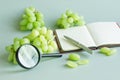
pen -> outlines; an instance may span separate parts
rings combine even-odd
[[[73,44],[78,47],[81,48],[91,54],[93,53],[91,49],[90,49],[84,45],[73,39],[69,37],[64,35],[65,38]]]

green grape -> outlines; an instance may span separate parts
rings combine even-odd
[[[68,23],[73,23],[74,21],[72,17],[70,17],[67,19]]]
[[[50,41],[49,45],[50,45],[56,50],[57,49],[57,45],[55,41],[51,40],[53,41]]]
[[[64,24],[62,28],[66,28],[65,29],[70,27],[70,24],[66,23],[67,24]]]
[[[26,7],[25,11],[27,15],[31,17],[34,16],[35,16],[31,9],[27,8]]]
[[[16,54],[14,54],[13,58],[13,62],[14,64],[18,64],[16,60]]]
[[[106,47],[102,47],[100,50],[100,52],[104,54],[109,53],[111,52],[110,48]]]
[[[48,41],[50,41],[54,39],[54,36],[50,34],[47,33],[45,36]]]
[[[67,18],[67,15],[66,14],[62,14],[61,18]]]
[[[20,46],[20,39],[16,38],[14,40],[14,44],[13,45],[14,51],[18,51],[17,50]]]
[[[67,61],[66,66],[68,66],[70,68],[74,68],[78,67],[78,64],[75,62],[71,61]]]
[[[23,19],[27,19],[29,17],[25,14],[23,14],[22,17]]]
[[[21,45],[30,43],[30,40],[28,38],[24,38],[20,40],[20,43]]]
[[[73,17],[74,20],[80,20],[80,16],[79,18],[78,14],[75,14]]]
[[[45,33],[45,38],[49,41],[53,40],[54,39],[53,32],[52,30],[47,30],[46,35]]]
[[[20,26],[20,30],[23,31],[27,30],[27,27],[25,26]]]
[[[42,50],[42,48],[41,47],[37,47],[39,51],[41,54],[45,54]]]
[[[53,35],[53,31],[51,30],[47,30],[47,32],[48,34]]]
[[[49,44],[47,52],[50,53],[54,51],[54,48],[50,45]]]
[[[30,17],[28,19],[29,22],[33,22],[36,21],[36,17],[34,16]]]
[[[71,10],[66,10],[66,15],[69,16],[73,13]]]
[[[43,14],[39,13],[41,12],[36,12],[35,15],[38,20],[41,19],[43,19]]]
[[[13,45],[8,45],[10,46],[6,46],[6,51],[9,52],[10,52],[13,47]]]
[[[33,28],[33,23],[28,23],[26,27],[28,30],[32,30]]]
[[[13,61],[13,58],[15,53],[13,49],[13,48],[8,52],[10,52],[8,57],[8,61],[11,62]]]
[[[45,52],[47,52],[48,48],[49,49],[47,45],[43,45],[45,46],[40,46],[42,47],[42,51]]]
[[[65,20],[62,20],[61,24],[62,24],[61,28],[69,28],[70,26],[70,25],[67,21],[67,19],[63,19]]]
[[[23,19],[20,23],[21,26],[23,26],[27,25],[28,21],[27,19]]]
[[[58,19],[56,24],[60,27],[62,20],[60,17],[59,19]]]
[[[80,60],[80,55],[79,54],[71,53],[68,58],[69,60],[76,61]]]
[[[82,21],[77,20],[79,21],[74,21],[74,25],[80,25],[81,26],[85,24],[85,23],[86,22]]]
[[[30,6],[29,9],[33,12],[35,12],[36,9],[32,6]]]
[[[39,47],[41,46],[40,38],[36,38],[35,40],[34,38],[33,44],[34,46]]]
[[[108,53],[105,54],[108,56],[110,56],[116,53],[116,49],[110,49],[112,50]]]
[[[30,37],[37,37],[39,35],[39,31],[37,29],[33,29],[31,34],[33,35]]]
[[[41,24],[41,27],[45,26],[45,24],[43,20],[38,22],[42,23]]]
[[[39,31],[37,29],[33,29],[31,33],[23,38],[27,38],[31,41],[32,41],[37,37],[39,36]]]
[[[34,27],[35,28],[39,28],[41,25],[41,23],[37,21],[36,21],[33,23]]]
[[[15,39],[14,37],[14,43],[18,41],[20,41],[20,39],[16,37]]]
[[[20,46],[20,42],[17,41],[17,42],[13,44],[14,50],[14,51],[18,51],[17,50]]]
[[[31,42],[37,37],[35,36],[31,33],[30,34],[24,37],[24,38],[28,38]]]
[[[43,40],[39,41],[41,42],[41,47],[44,46],[48,45],[47,42],[46,38],[43,42]]]
[[[40,35],[39,37],[41,42],[44,42],[46,40],[44,35]]]
[[[47,28],[46,27],[42,27],[40,31],[41,34],[46,34],[47,30]]]
[[[100,49],[100,53],[105,54],[107,56],[109,56],[115,53],[116,53],[116,49],[111,49],[107,47],[103,47]]]
[[[77,64],[80,65],[88,64],[89,62],[89,60],[85,59],[86,60],[81,60],[77,61]]]

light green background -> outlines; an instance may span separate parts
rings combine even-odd
[[[1,0],[0,3],[0,80],[120,80],[120,49],[119,47],[115,48],[118,50],[117,54],[113,55],[114,56],[107,57],[103,55],[98,53],[98,50],[94,51],[94,55],[89,55],[88,53],[84,52],[79,52],[81,56],[82,59],[89,59],[90,63],[87,65],[83,65],[78,67],[74,69],[70,69],[64,66],[67,60],[68,54],[64,54],[62,58],[56,58],[48,60],[47,59],[43,59],[39,65],[33,69],[31,70],[25,70],[19,66],[15,66],[10,63],[7,62],[7,58],[8,54],[5,50],[5,46],[9,45],[13,42],[13,38],[16,37],[22,38],[21,37],[28,34],[30,32],[22,32],[18,30],[19,24],[20,19],[21,21],[21,15],[23,14],[24,8],[28,7],[32,5],[33,6],[43,13],[45,18],[45,22],[47,27],[51,27],[53,30],[52,26],[54,26],[56,19],[60,17],[60,16],[66,9],[70,9],[74,12],[76,12],[80,15],[83,15],[87,23],[89,23],[99,21],[114,21],[119,22],[120,20],[120,0]]]

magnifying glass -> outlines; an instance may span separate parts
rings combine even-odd
[[[22,45],[22,46],[18,48],[16,55],[16,60],[20,66],[26,69],[30,69],[33,68],[38,65],[39,61],[43,58],[41,57],[60,57],[63,55],[61,54],[54,53],[50,54],[41,54],[41,52],[33,45],[29,44],[26,44]]]

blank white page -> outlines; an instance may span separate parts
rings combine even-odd
[[[72,38],[77,41],[83,44],[88,47],[94,47],[92,46],[96,47],[96,46],[93,40],[92,39],[92,38],[87,29],[85,26],[81,26],[83,27],[74,27],[67,29],[57,29],[56,32],[57,35],[62,49],[64,51],[74,50],[79,49],[79,48],[72,44],[67,41],[64,37],[64,35],[65,35]]]
[[[120,44],[120,27],[115,23],[117,22],[98,22],[89,24],[86,25],[94,40],[97,46],[105,45],[114,44]]]

